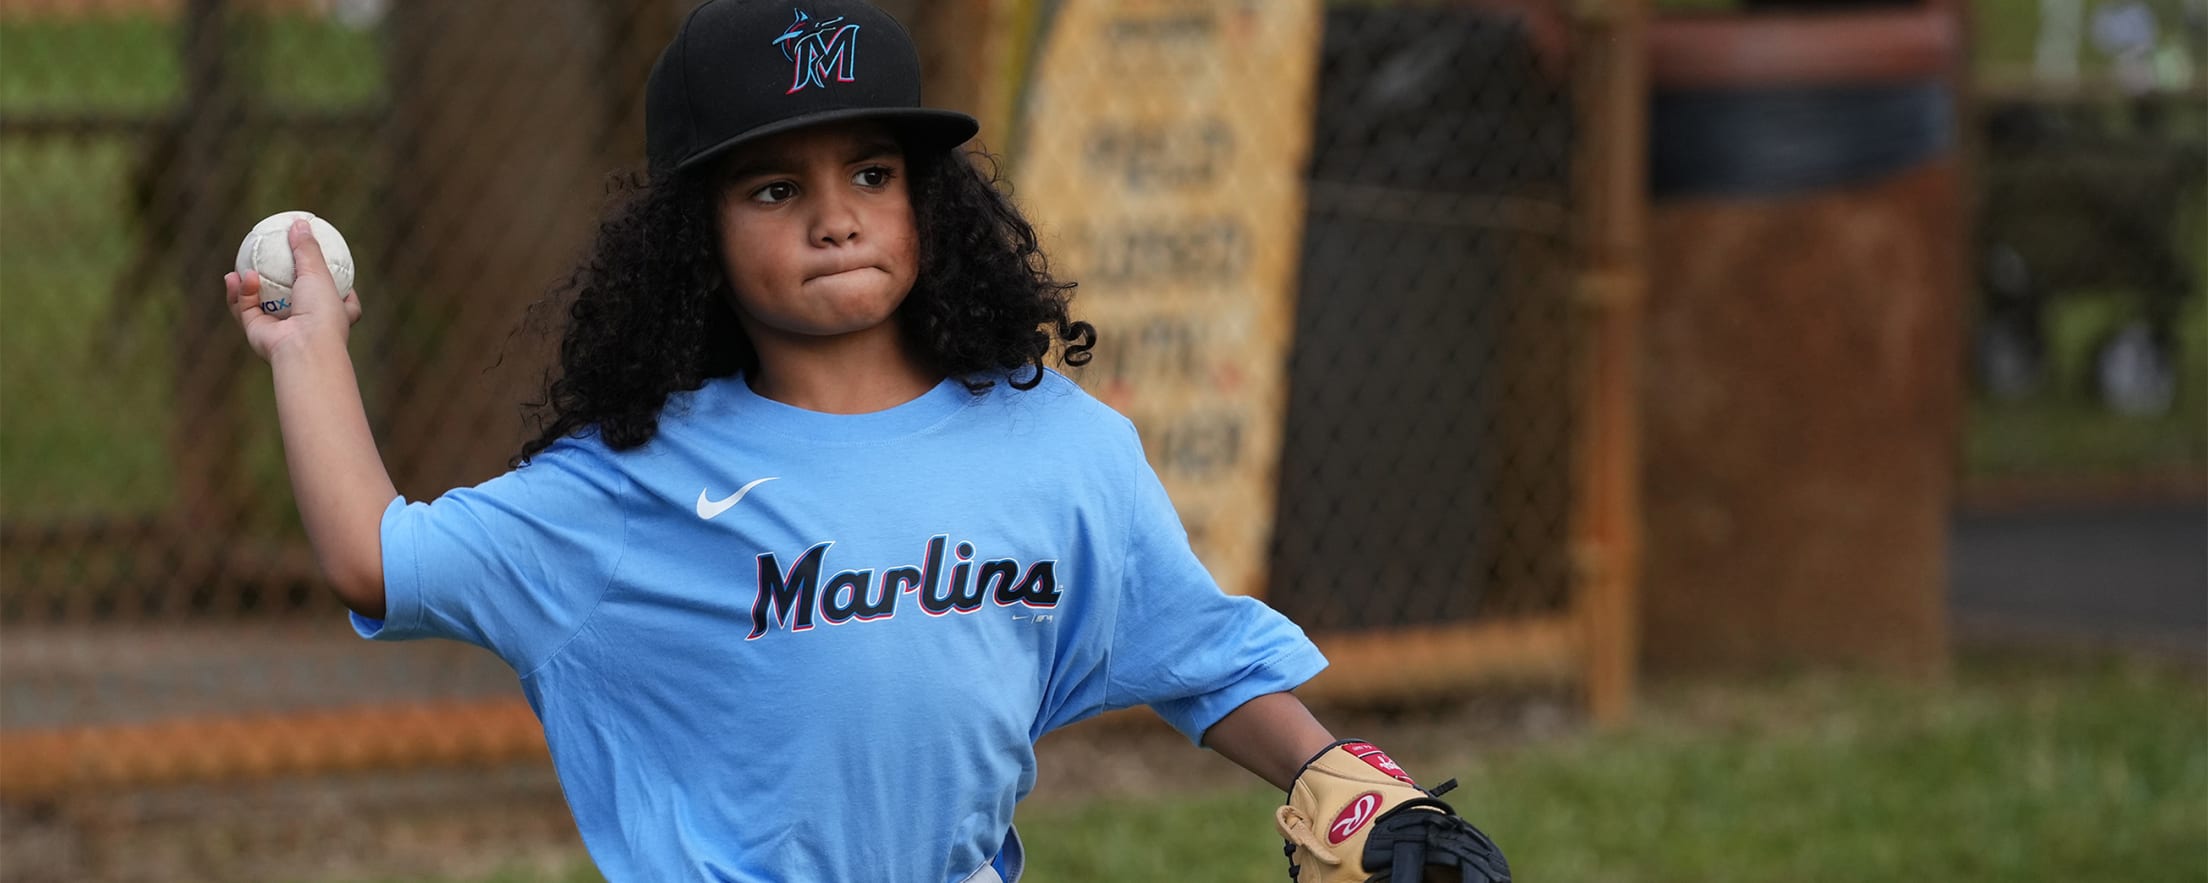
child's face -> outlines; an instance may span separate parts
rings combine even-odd
[[[797,340],[894,329],[888,322],[911,289],[918,269],[918,241],[905,177],[906,162],[897,141],[878,122],[823,124],[779,135],[736,150],[719,165],[718,225],[723,266],[735,292],[736,310],[756,344],[765,336]]]

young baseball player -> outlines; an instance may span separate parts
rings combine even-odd
[[[1305,880],[1363,880],[1399,852],[1474,880],[1505,879],[1499,854],[1370,745],[1336,741],[1290,693],[1326,664],[1298,628],[1258,601],[1223,594],[1200,565],[1129,423],[1043,364],[1054,348],[1081,365],[1096,339],[1047,270],[1032,229],[961,148],[978,127],[967,115],[921,106],[916,52],[898,22],[857,0],[712,0],[693,12],[653,69],[646,92],[648,177],[608,218],[566,291],[573,298],[544,428],[502,477],[422,503],[399,498],[374,446],[344,345],[360,302],[333,289],[312,235],[291,233],[301,272],[289,318],[256,309],[257,278],[226,277],[230,302],[252,347],[270,363],[298,506],[325,573],[363,636],[386,641],[440,636],[485,646],[513,666],[540,720],[580,834],[611,881],[1012,881],[1022,872],[1013,810],[1035,781],[1034,741],[1051,730],[1111,709],[1147,704],[1182,732],[1292,794],[1276,821]]]

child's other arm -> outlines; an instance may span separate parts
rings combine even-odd
[[[259,311],[257,273],[225,275],[229,305],[254,351],[270,363],[284,450],[299,512],[323,573],[345,606],[366,617],[381,618],[385,611],[380,519],[397,492],[375,445],[346,345],[350,328],[362,312],[355,292],[337,293],[318,244],[302,220],[288,234],[298,274],[293,290],[291,315],[280,320]]]
[[[1336,740],[1294,695],[1284,692],[1258,696],[1227,714],[1204,733],[1203,744],[1286,792],[1306,761]]]

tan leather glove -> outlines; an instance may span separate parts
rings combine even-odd
[[[1291,880],[1307,883],[1510,883],[1508,864],[1493,842],[1437,797],[1455,786],[1454,779],[1431,792],[1419,787],[1389,756],[1369,743],[1347,739],[1328,747],[1305,764],[1289,791],[1286,804],[1276,811],[1276,827],[1285,839]]]

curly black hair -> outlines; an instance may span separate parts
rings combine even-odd
[[[631,449],[652,439],[669,394],[699,388],[709,379],[756,369],[756,353],[738,321],[720,258],[714,215],[715,184],[705,172],[685,172],[618,181],[618,200],[602,220],[590,252],[546,303],[570,302],[557,363],[540,398],[523,405],[541,429],[510,462],[516,468],[560,439],[595,432],[613,450]],[[986,154],[955,149],[905,152],[921,262],[916,282],[896,314],[901,330],[934,369],[961,379],[977,394],[993,385],[996,374],[1023,391],[1042,381],[1044,360],[1061,341],[1064,365],[1086,365],[1097,336],[1093,325],[1071,319],[1068,306],[1074,282],[1054,280],[1032,227],[1003,192],[1000,167]]]

